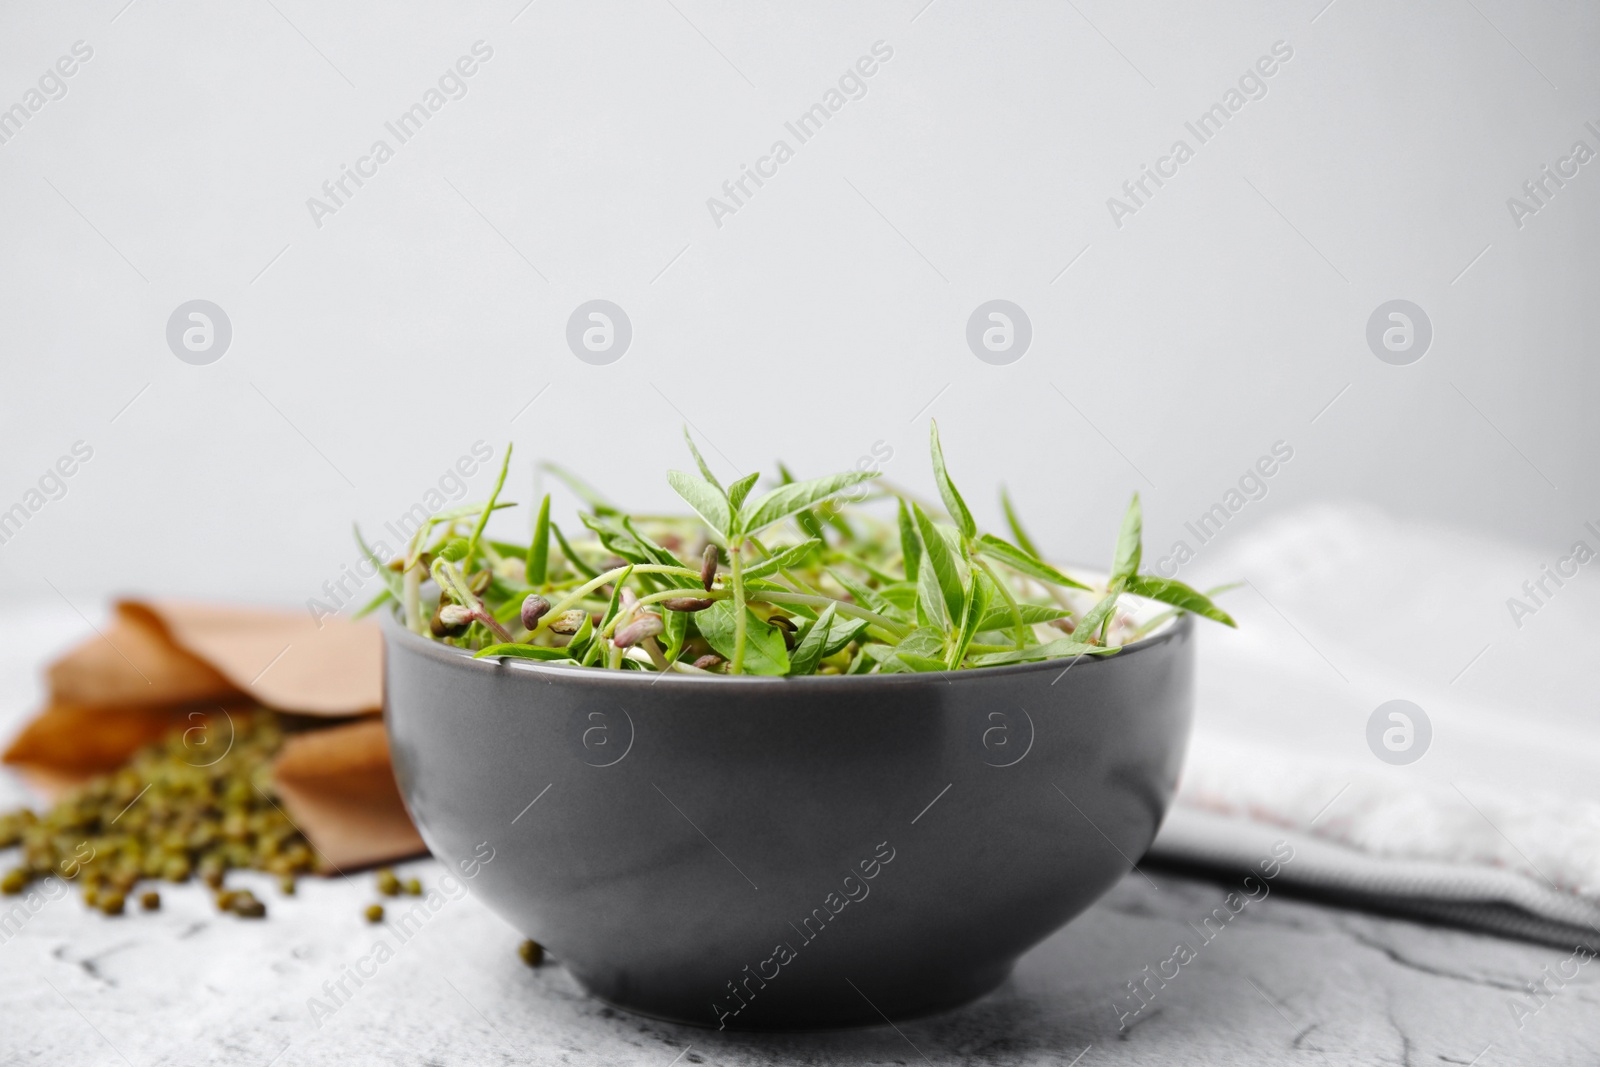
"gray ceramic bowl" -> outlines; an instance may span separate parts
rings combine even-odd
[[[497,913],[548,948],[594,995],[636,1012],[709,1027],[790,1029],[861,1024],[952,1008],[1003,982],[1018,957],[1080,912],[1125,873],[1151,842],[1173,794],[1192,714],[1193,619],[1182,618],[1111,657],[933,674],[796,678],[702,678],[488,660],[421,638],[386,619],[386,718],[400,788],[426,842]]]

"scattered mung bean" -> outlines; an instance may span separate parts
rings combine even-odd
[[[0,879],[0,893],[21,894],[31,882],[52,875],[79,884],[86,905],[108,914],[121,914],[139,881],[160,879],[181,883],[196,875],[216,893],[218,908],[257,918],[266,910],[250,893],[233,893],[222,888],[229,868],[269,871],[291,888],[295,877],[316,868],[314,851],[274,800],[269,764],[282,740],[282,727],[273,712],[254,710],[216,713],[136,754],[126,765],[75,788],[42,813],[24,809],[0,815],[0,848],[21,846],[21,864]]]

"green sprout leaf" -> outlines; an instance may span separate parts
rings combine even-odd
[[[920,627],[906,636],[892,649],[881,646],[867,646],[879,663],[881,673],[919,673],[946,670],[943,657],[944,632],[931,627]]]
[[[944,633],[933,627],[920,627],[907,634],[895,647],[897,653],[909,654],[938,659],[942,656],[944,641]]]
[[[1022,525],[1006,488],[1002,486],[1000,494],[1002,507],[1013,542],[1029,555],[1037,559],[1042,559],[1043,555],[1037,548]]]
[[[566,539],[558,524],[551,522],[550,529],[555,538],[568,565],[590,579],[599,577],[599,572],[587,563],[580,554],[576,552]]]
[[[428,521],[430,525],[435,525],[457,521],[462,519],[479,515],[485,512],[486,506],[489,510],[496,511],[518,506],[515,502],[494,503],[488,502],[477,502],[458,506],[440,511],[431,516]]]
[[[664,653],[665,659],[670,662],[676,660],[680,654],[688,635],[689,617],[687,613],[675,611],[664,611],[663,616],[664,630],[663,637],[667,646]]]
[[[900,651],[893,656],[889,663],[903,665],[909,672],[920,673],[943,671],[948,669],[944,661],[937,658]],[[884,673],[897,673],[891,666],[886,665]]]
[[[534,532],[525,559],[525,575],[527,584],[535,588],[543,586],[547,580],[548,567],[551,496],[545,493],[536,518]]]
[[[817,665],[824,656],[832,624],[837,616],[835,605],[830,604],[808,629],[790,657],[789,675],[804,675],[813,673]]]
[[[751,490],[759,479],[759,473],[753,473],[742,477],[732,484],[729,489],[729,501],[732,508],[736,513],[740,509]]]
[[[916,617],[919,625],[935,628],[941,633],[949,631],[954,626],[937,573],[932,566],[920,566],[917,580]]]
[[[636,528],[630,517],[624,516],[620,518],[622,527],[633,539],[634,543],[640,547],[649,562],[669,566],[682,566],[683,562],[665,548]]]
[[[377,573],[382,579],[389,595],[397,601],[403,596],[403,581],[398,573],[390,569],[385,562],[378,558],[371,547],[365,541],[358,525],[352,524],[354,538],[363,555],[375,568]]]
[[[718,537],[727,538],[732,534],[732,516],[728,500],[720,489],[706,480],[684,472],[673,470],[668,473],[668,482]]]
[[[631,565],[616,579],[606,608],[603,614],[598,628],[603,634],[606,629],[616,618],[619,611],[621,593],[634,569]]]
[[[1114,588],[1091,608],[1079,621],[1074,631],[1075,635],[1083,638],[1102,637],[1110,622],[1119,594]]]
[[[781,486],[752,501],[748,510],[741,508],[739,534],[746,537],[759,534],[762,529],[802,510],[813,506],[850,487],[878,476],[878,471],[851,471]]]
[[[598,652],[598,644],[591,618],[586,612],[578,629],[572,636],[568,643],[566,651],[581,662],[588,662],[590,651]]]
[[[839,570],[830,569],[828,573],[841,585],[856,603],[877,613],[895,617],[900,614],[893,603],[876,591]]]
[[[609,515],[595,515],[580,513],[579,517],[582,523],[595,534],[604,548],[630,563],[641,564],[652,562],[650,555],[642,544],[619,522],[620,512]]]
[[[1125,514],[1117,542],[1110,582],[1113,587],[1136,574],[1140,565],[1142,552],[1142,513],[1139,496],[1135,493]]]
[[[930,446],[934,476],[942,500],[964,539],[969,541],[977,537],[977,529],[975,521],[963,499],[951,480],[946,467],[936,423],[930,419]]]
[[[480,514],[469,539],[465,558],[469,571],[472,566],[480,538],[505,482],[513,449],[512,443],[508,442],[494,488],[491,494],[487,505]]]
[[[960,666],[975,635],[980,627],[980,622],[988,607],[988,588],[980,571],[974,570],[970,589],[967,595],[964,615],[956,639],[945,660],[946,668],[953,670]]]
[[[808,537],[820,540],[824,539],[824,528],[822,520],[813,512],[808,509],[803,509],[795,514],[795,518]],[[786,465],[780,462],[778,466],[780,477],[780,484],[785,485],[793,484],[796,480]]]
[[[697,447],[690,434],[687,425],[682,430],[684,439],[704,480],[722,493],[722,486],[711,470]]]
[[[824,546],[819,539],[810,539],[802,543],[779,550],[767,559],[745,568],[742,575],[748,580],[767,576],[782,570],[801,565]]]
[[[1236,623],[1230,616],[1215,605],[1208,596],[1176,580],[1152,575],[1134,575],[1128,579],[1125,585],[1126,592],[1164,603],[1180,609],[1194,613],[1231,627],[1236,627]]]
[[[978,541],[977,549],[980,554],[996,560],[1021,573],[1051,584],[1068,588],[1087,589],[1087,586],[1065,575],[1028,552],[993,535],[985,533]]]
[[[474,658],[492,658],[501,657],[543,661],[548,662],[574,662],[568,649],[512,643],[498,643],[487,647],[475,653]]]
[[[539,465],[542,469],[552,474],[596,513],[602,515],[613,515],[619,513],[618,509],[612,505],[600,494],[581,479],[565,469],[553,463],[546,462]]]
[[[851,618],[837,614],[828,629],[822,653],[824,659],[841,651],[853,641],[860,639],[867,627],[867,620]]]
[[[913,504],[913,512],[921,539],[926,563],[933,576],[943,602],[942,617],[948,629],[963,618],[966,596],[956,555],[938,527],[926,514],[919,505]],[[923,583],[919,581],[919,589]]]
[[[743,668],[747,674],[782,676],[790,672],[790,660],[782,635],[773,627],[746,608]],[[695,614],[695,623],[701,634],[717,653],[732,663],[735,651],[737,623],[733,601],[725,598],[704,611]]]
[[[898,499],[897,519],[904,573],[907,580],[915,583],[921,556],[921,545],[915,522],[904,499]]]
[[[974,657],[972,665],[980,667],[1020,663],[1082,655],[1104,655],[1114,653],[1117,649],[1084,644],[1071,638],[1063,638],[1054,641],[1004,653],[995,653]]]
[[[978,631],[999,630],[1012,626],[1016,621],[1016,616],[1020,616],[1022,622],[1027,625],[1047,623],[1066,617],[1070,614],[1066,609],[1058,605],[1038,605],[1023,603],[1017,603],[1015,617],[1011,605],[992,605],[978,624]]]
[[[387,602],[398,601],[400,597],[385,589],[370,600],[352,615],[352,619],[360,619],[366,616]]]

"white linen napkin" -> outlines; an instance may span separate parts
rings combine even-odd
[[[1178,576],[1199,586],[1235,579],[1248,584],[1222,597],[1240,631],[1201,626],[1197,724],[1174,807],[1149,853],[1156,860],[1232,870],[1254,867],[1282,839],[1296,848],[1281,880],[1350,903],[1564,945],[1600,945],[1600,738],[1592,663],[1600,641],[1600,575],[1600,523],[1575,525],[1570,536],[1542,551],[1498,543],[1446,528],[1402,521],[1362,506],[1319,505],[1245,529],[1226,528],[1199,551]],[[1369,743],[1369,719],[1392,699],[1412,703],[1408,752],[1405,723],[1383,715]],[[1146,558],[1167,554],[1152,543]]]

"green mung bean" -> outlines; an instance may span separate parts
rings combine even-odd
[[[256,869],[276,874],[285,885],[316,867],[311,846],[274,800],[269,766],[284,736],[277,715],[260,709],[212,714],[191,720],[197,724],[139,752],[122,767],[94,778],[64,795],[45,811],[22,810],[0,814],[0,848],[21,847],[21,864],[0,879],[0,892],[19,894],[32,882],[53,875],[80,885],[85,903],[108,914],[120,914],[141,880],[182,882],[197,874],[216,893],[219,911],[242,902],[248,918],[265,913],[252,894],[225,891],[223,885],[228,869]],[[150,890],[138,899],[153,898],[159,907],[159,895]]]

